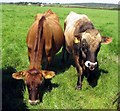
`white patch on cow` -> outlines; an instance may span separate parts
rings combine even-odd
[[[69,22],[72,23],[70,22],[75,22],[80,19],[81,19],[81,20],[85,18],[89,20],[90,22],[90,19],[86,16],[88,15],[82,14],[78,14],[74,12],[70,12],[66,19],[68,23]]]
[[[85,32],[83,33],[82,34],[82,39],[86,39],[86,40],[92,37],[90,34],[91,33],[87,33]]]
[[[31,104],[35,104],[39,102],[39,100],[31,101],[33,100],[29,100],[27,101]]]
[[[93,66],[97,65],[97,62],[94,63],[89,61],[86,61],[85,64],[86,67],[89,67],[91,65],[95,65]]]
[[[82,14],[78,14],[74,12],[70,12],[65,21],[66,23],[66,30],[68,30],[68,28],[73,27],[74,27],[75,23],[79,20],[80,20],[80,19],[84,21],[84,19],[87,19],[89,21],[91,20],[86,16],[88,15]]]
[[[100,33],[98,33],[96,37],[101,37]]]

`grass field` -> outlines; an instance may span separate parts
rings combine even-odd
[[[116,104],[114,105],[111,103],[114,101],[115,97],[118,92],[118,11],[106,10],[89,9],[81,8],[66,8],[50,7],[28,6],[6,5],[2,5],[2,68],[3,74],[2,72],[3,84],[3,109],[9,110],[10,109],[22,109],[20,110],[29,109],[116,109]],[[107,45],[102,45],[101,49],[98,56],[98,60],[100,65],[100,75],[97,86],[93,88],[89,85],[86,78],[84,78],[83,83],[83,88],[81,91],[75,90],[75,86],[77,81],[77,74],[75,69],[73,65],[72,66],[70,61],[64,65],[61,64],[61,53],[59,52],[56,56],[53,69],[57,70],[57,74],[52,80],[53,88],[51,92],[44,90],[43,93],[43,98],[41,103],[32,107],[27,101],[28,99],[28,93],[24,84],[22,80],[18,81],[19,80],[13,80],[11,76],[13,72],[23,70],[28,68],[29,64],[27,53],[26,40],[27,31],[33,22],[34,18],[37,13],[42,13],[48,10],[49,8],[58,15],[60,19],[60,22],[63,28],[64,20],[70,11],[74,11],[78,13],[83,13],[88,15],[88,16],[94,24],[96,28],[100,30],[102,35],[110,36],[113,40],[111,44]]]

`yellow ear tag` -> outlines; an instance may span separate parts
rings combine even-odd
[[[51,75],[47,75],[46,74],[45,79],[51,79],[53,77]]]
[[[81,41],[79,40],[75,37],[74,39],[74,43],[79,43]]]
[[[54,77],[55,75],[56,74],[52,71],[49,72],[51,73],[48,73],[45,77],[45,79],[50,79]]]

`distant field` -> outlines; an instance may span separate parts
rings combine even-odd
[[[50,7],[28,6],[6,5],[2,5],[2,68],[3,72],[2,76],[3,80],[3,109],[22,109],[20,110],[29,109],[116,109],[116,104],[114,105],[111,103],[114,101],[115,97],[118,92],[118,11],[108,10],[89,9],[81,8],[64,8]],[[27,101],[28,99],[28,93],[22,81],[13,80],[11,76],[13,72],[23,70],[28,68],[29,64],[27,52],[26,42],[26,38],[27,32],[34,20],[35,15],[38,13],[42,13],[48,10],[49,8],[58,15],[63,28],[64,20],[70,11],[74,11],[78,13],[82,13],[87,14],[96,27],[98,29],[101,31],[101,35],[108,36],[112,37],[113,40],[111,44],[107,45],[102,45],[101,49],[98,56],[98,60],[100,65],[100,75],[97,86],[93,88],[89,85],[86,78],[84,78],[83,83],[83,88],[81,91],[75,90],[75,86],[77,81],[77,74],[75,68],[70,64],[72,62],[70,61],[63,66],[60,61],[61,57],[60,51],[56,56],[53,69],[57,70],[57,76],[52,79],[53,87],[52,92],[43,91],[43,99],[41,103],[32,107]]]

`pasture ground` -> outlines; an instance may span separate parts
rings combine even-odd
[[[2,86],[3,92],[2,96],[3,104],[3,109],[9,110],[10,109],[19,109],[23,110],[28,109],[116,109],[116,104],[114,105],[112,104],[118,91],[118,11],[112,10],[87,9],[83,8],[66,8],[50,7],[28,6],[6,5],[2,5],[2,69]],[[77,80],[77,74],[74,66],[70,64],[73,60],[69,60],[66,64],[62,65],[61,62],[61,51],[57,54],[55,60],[53,64],[53,68],[57,71],[56,76],[52,80],[53,88],[51,92],[44,90],[43,95],[42,101],[39,105],[32,106],[27,102],[28,98],[28,93],[26,88],[22,80],[18,81],[19,80],[13,80],[11,76],[13,72],[22,70],[27,69],[29,65],[27,53],[26,40],[27,31],[33,22],[34,18],[37,13],[42,13],[48,10],[49,8],[59,16],[62,27],[64,23],[64,20],[70,11],[74,11],[78,13],[83,13],[88,15],[88,16],[94,24],[96,28],[100,30],[101,35],[110,36],[113,40],[111,44],[107,45],[102,45],[98,57],[100,71],[100,75],[97,84],[94,88],[89,85],[86,78],[84,78],[83,83],[83,89],[80,91],[75,89],[76,84]]]

